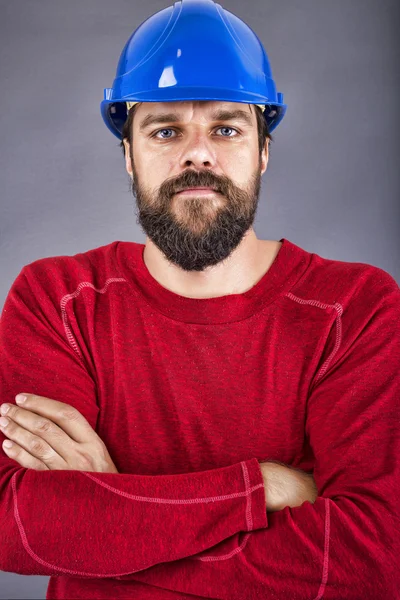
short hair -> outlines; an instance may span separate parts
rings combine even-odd
[[[258,135],[259,153],[260,156],[265,146],[266,140],[269,139],[269,142],[274,142],[273,138],[268,129],[268,125],[260,107],[256,105],[254,105],[256,113]],[[132,131],[133,119],[136,111],[142,102],[139,102],[129,109],[127,118],[123,126],[122,133],[122,139],[125,139],[129,142],[132,154]],[[125,158],[125,147],[122,140],[119,145],[122,149]]]

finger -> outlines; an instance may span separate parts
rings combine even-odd
[[[5,453],[23,467],[32,469],[37,470],[50,470],[45,464],[31,455],[24,449],[17,444],[13,442],[12,447],[10,448],[4,447],[4,441],[2,447]]]
[[[32,412],[46,417],[51,421],[56,424],[74,441],[78,443],[85,443],[89,441],[91,436],[99,437],[82,414],[71,405],[49,398],[23,392],[21,393],[26,396],[26,401],[20,406]]]
[[[65,469],[67,464],[65,457],[72,451],[74,451],[75,442],[69,438],[67,434],[63,431],[55,424],[48,419],[30,411],[10,404],[5,418],[8,420],[8,425],[0,429],[10,439],[26,450],[29,454],[45,463],[51,469]]]

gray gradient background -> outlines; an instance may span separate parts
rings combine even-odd
[[[264,176],[254,228],[259,239],[288,239],[307,250],[331,259],[372,264],[386,270],[400,283],[400,225],[399,112],[400,101],[399,46],[400,4],[399,0],[220,0],[220,4],[244,20],[257,34],[267,50],[278,91],[283,92],[288,113],[274,132],[268,168]],[[1,309],[12,283],[24,265],[46,256],[71,255],[118,240],[145,242],[145,236],[136,221],[130,183],[118,141],[104,125],[99,108],[105,86],[111,88],[120,54],[131,33],[150,15],[172,4],[174,0],[67,0],[0,0],[0,166],[1,188],[0,237]],[[48,577],[29,576],[0,572],[0,598],[45,598]],[[51,524],[43,523],[43,535],[51,535]]]

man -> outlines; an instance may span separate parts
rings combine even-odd
[[[277,95],[260,42],[244,23],[211,1],[183,0],[153,16],[132,35],[122,54],[114,86],[101,105],[106,124],[121,141],[146,243],[117,242],[73,256],[44,258],[22,268],[7,297],[0,324],[0,386],[2,401],[10,405],[10,421],[2,436],[13,441],[13,454],[4,447],[0,462],[2,539],[0,569],[17,573],[51,575],[47,598],[213,598],[235,600],[263,598],[347,600],[396,598],[400,581],[396,564],[399,549],[399,324],[400,289],[389,273],[371,265],[330,260],[304,250],[288,240],[258,240],[253,229],[262,175],[267,169],[270,133],[285,113],[281,94]],[[19,409],[13,400],[21,390],[31,395]],[[216,64],[205,69],[212,54]]]

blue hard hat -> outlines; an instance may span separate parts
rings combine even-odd
[[[129,38],[121,54],[112,88],[104,88],[104,98],[100,106],[103,119],[109,129],[117,138],[122,139],[122,131],[130,106],[138,102],[158,102],[200,100],[237,102],[250,104],[265,105],[264,115],[270,132],[280,123],[286,111],[282,93],[276,91],[268,57],[261,42],[251,28],[240,19],[212,0],[181,0],[154,14],[142,23]]]

